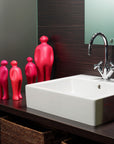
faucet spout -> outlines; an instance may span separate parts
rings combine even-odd
[[[105,50],[105,56],[104,63],[104,67],[107,67],[108,59],[108,43],[107,39],[104,34],[103,34],[99,32],[99,33],[94,34],[91,39],[88,47],[88,55],[91,55],[92,49],[92,45],[94,40],[97,36],[101,36],[104,42]]]
[[[113,68],[111,68],[109,67],[108,52],[108,43],[107,39],[104,34],[103,34],[99,32],[99,33],[94,34],[92,37],[88,46],[88,55],[91,55],[92,49],[92,47],[94,40],[97,36],[101,36],[104,42],[105,50],[104,66],[104,70],[103,71],[101,67],[102,63],[103,62],[100,62],[96,65],[94,67],[95,70],[97,68],[103,79],[105,79],[105,80],[110,78],[114,71],[114,65]]]

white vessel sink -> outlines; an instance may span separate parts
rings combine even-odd
[[[107,81],[103,80],[99,77],[94,76],[82,75],[75,75],[77,76],[72,76],[64,78],[57,79],[43,82],[26,85],[26,93],[27,107],[45,112],[51,114],[69,119],[90,125],[95,126],[109,121],[114,120],[114,79],[109,80]]]

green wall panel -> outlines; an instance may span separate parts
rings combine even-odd
[[[89,43],[91,38],[94,33],[100,32],[102,33],[107,37],[109,45],[114,45],[114,0],[85,0],[85,44],[88,44]],[[95,39],[94,44],[103,44],[103,40],[99,37]]]

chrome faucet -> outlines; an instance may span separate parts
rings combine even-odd
[[[93,42],[94,40],[97,36],[101,36],[104,42],[105,50],[105,55],[104,64],[104,68],[102,68],[102,66],[103,62],[101,61],[97,64],[94,65],[94,69],[98,69],[99,73],[101,74],[102,78],[106,80],[110,78],[114,71],[114,66],[112,62],[109,63],[108,56],[108,43],[107,39],[104,34],[103,34],[99,32],[99,33],[94,34],[91,39],[88,47],[88,55],[91,55],[92,47]]]

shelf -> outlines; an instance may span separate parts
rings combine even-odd
[[[0,111],[6,112],[6,113],[10,114],[24,118],[31,120],[38,123],[42,125],[46,125],[46,126],[51,128],[54,129],[61,130],[70,133],[74,135],[77,135],[91,140],[96,141],[100,143],[109,144],[114,144],[114,121],[95,127],[87,125],[77,122],[66,119],[56,116],[39,111],[31,109],[26,107],[26,100],[24,96],[23,100],[17,101],[13,101],[10,99],[7,101],[0,101]]]

